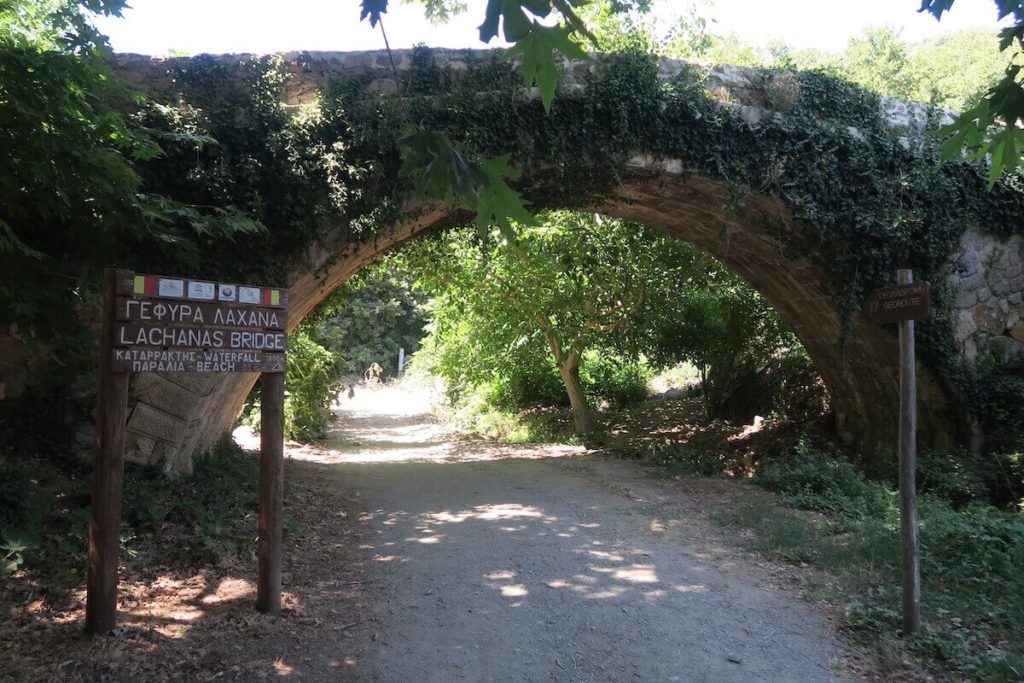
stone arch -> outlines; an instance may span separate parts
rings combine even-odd
[[[636,179],[617,187],[604,202],[591,208],[604,214],[644,224],[702,247],[750,282],[793,328],[815,363],[832,396],[840,437],[870,452],[892,441],[898,406],[896,338],[893,333],[862,320],[843,347],[838,342],[843,319],[827,285],[827,274],[805,261],[784,254],[779,241],[769,235],[768,226],[778,229],[793,225],[792,215],[777,199],[751,195],[737,213],[728,210],[729,188],[725,183],[681,174],[674,164],[645,158],[633,160],[628,169]],[[192,375],[159,377],[140,375],[133,385],[133,397],[138,401],[129,424],[130,441],[159,447],[167,469],[187,471],[190,455],[209,446],[231,426],[256,379],[256,375],[227,375],[211,379]],[[353,245],[327,238],[309,248],[289,288],[289,326],[294,328],[330,293],[361,268],[403,242],[452,223],[458,218],[443,207],[408,207],[411,218],[372,243]],[[921,433],[941,435],[948,418],[946,393],[927,368],[921,367]],[[177,430],[163,429],[179,443],[155,440],[149,422],[159,413],[180,414],[185,411],[172,405],[190,406],[191,419],[158,419]],[[137,459],[152,459],[153,453],[134,453]],[[164,392],[150,390],[163,385]]]
[[[641,153],[619,165],[617,186],[604,188],[588,208],[648,225],[703,247],[748,280],[787,321],[807,348],[832,394],[840,437],[870,454],[889,443],[897,421],[896,337],[894,331],[859,320],[843,343],[839,345],[844,318],[827,265],[787,252],[782,241],[800,231],[799,223],[779,198],[754,192],[737,205],[733,188],[721,179],[697,173],[680,160]],[[235,418],[255,376],[140,375],[133,379],[129,437],[129,458],[163,465],[169,472],[188,472],[192,455],[213,443]],[[966,358],[983,344],[994,340],[1012,351],[1024,353],[1024,324],[1019,313],[1024,281],[1024,244],[1012,227],[988,226],[968,230],[944,271],[953,296],[954,340]],[[290,263],[290,322],[294,326],[347,277],[380,254],[407,239],[460,219],[442,206],[408,205],[396,225],[367,243],[351,243],[342,230],[325,232]],[[720,65],[711,69],[704,84],[739,133],[784,124],[799,95],[799,82],[790,75],[767,76],[755,70]],[[394,93],[387,53],[295,53],[281,56],[281,70],[287,77],[280,94],[287,106],[312,102],[319,88],[336,76],[357,75],[368,98]],[[933,368],[919,364],[921,443],[936,445],[963,428],[964,410],[956,391],[942,382]],[[876,112],[859,100],[858,121],[879,120],[919,164],[917,139],[931,126],[948,119],[948,112],[935,113],[912,103],[882,97]],[[116,72],[146,92],[170,94],[167,63],[159,59],[121,55]],[[824,118],[819,127],[844,134],[849,148],[872,149],[868,134],[847,122]],[[467,70],[472,62],[491,57],[462,51],[436,51],[431,58],[454,74]],[[541,206],[561,201],[543,176],[536,176],[530,191]],[[585,88],[589,65],[566,64],[567,88]],[[659,64],[658,79],[669,82],[687,68],[684,64],[670,60]],[[414,54],[401,50],[395,56],[399,71],[414,69]],[[1003,197],[997,201],[1020,204],[1020,196]],[[1004,212],[1011,218],[1020,213],[1019,205]],[[225,56],[229,67],[240,57]]]

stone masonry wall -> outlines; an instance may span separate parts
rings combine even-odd
[[[988,356],[1011,357],[1024,355],[1024,237],[1019,235],[1003,238],[971,229],[962,236],[959,248],[953,258],[946,281],[955,291],[955,337],[966,359],[972,361]]]

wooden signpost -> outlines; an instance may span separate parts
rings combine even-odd
[[[90,517],[87,576],[86,632],[90,634],[109,633],[116,625],[117,579],[129,372],[260,372],[262,389],[258,540],[257,609],[268,614],[280,614],[283,501],[284,387],[286,352],[287,291],[283,289],[138,274],[129,271],[108,269],[104,275],[97,436]]]
[[[870,296],[867,303],[867,315],[876,323],[899,323],[900,375],[900,408],[898,446],[899,450],[899,484],[901,503],[901,533],[903,592],[903,633],[909,636],[918,633],[921,624],[920,609],[920,564],[916,492],[916,436],[917,416],[914,320],[927,318],[931,310],[930,287],[928,282],[914,283],[911,269],[898,269],[896,286],[876,289]]]

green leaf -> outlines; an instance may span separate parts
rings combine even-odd
[[[504,235],[511,240],[515,239],[514,223],[531,226],[534,222],[534,217],[525,207],[525,202],[521,194],[509,186],[506,180],[513,180],[519,177],[519,172],[509,164],[510,154],[482,160],[478,166],[488,181],[479,188],[476,201],[470,206],[478,212],[474,223],[482,230],[494,225],[498,226]]]
[[[942,19],[942,14],[950,9],[954,1],[955,0],[922,0],[922,5],[918,11],[931,13],[933,15],[938,19]]]
[[[518,41],[516,45],[510,49],[509,55],[521,55],[520,68],[527,86],[538,85],[542,102],[546,112],[550,113],[556,86],[560,74],[555,59],[555,53],[559,52],[570,59],[585,60],[589,58],[585,51],[571,39],[572,31],[564,26],[548,27],[531,21],[529,33]]]
[[[368,17],[372,28],[375,27],[380,20],[382,14],[387,12],[388,0],[361,0],[360,22]]]

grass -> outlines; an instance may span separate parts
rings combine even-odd
[[[760,481],[779,492],[782,505],[754,497],[715,517],[723,523],[750,531],[750,544],[765,555],[790,563],[804,563],[823,569],[837,579],[838,587],[819,586],[820,595],[845,609],[845,629],[853,640],[874,649],[887,676],[925,670],[934,675],[991,681],[1024,681],[1024,530],[1024,515],[977,502],[956,510],[944,499],[926,495],[919,497],[923,630],[916,638],[901,637],[901,575],[898,504],[895,492],[884,484],[864,479],[852,466],[827,454],[809,451],[786,464],[766,470]]]

